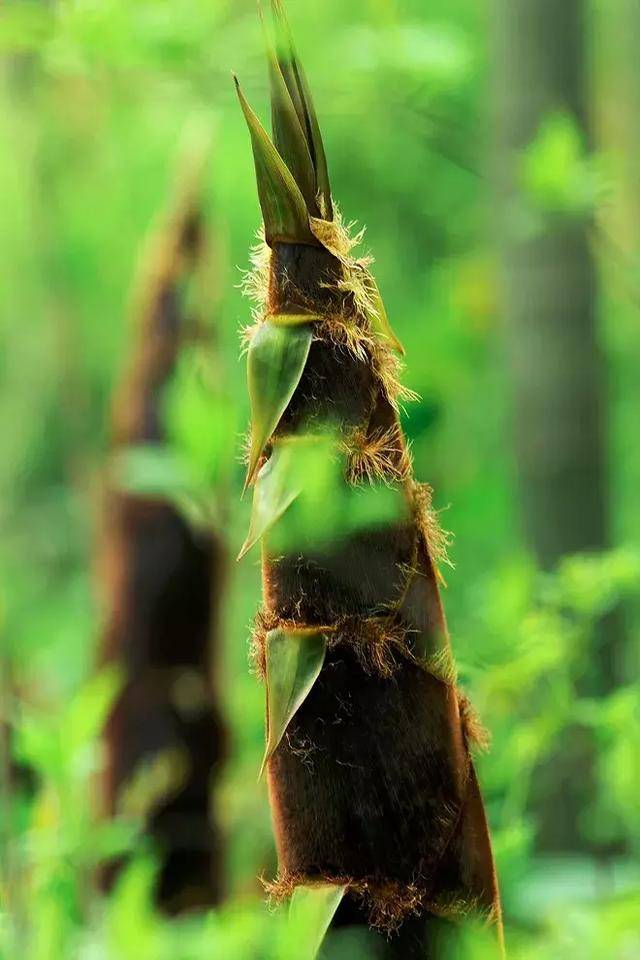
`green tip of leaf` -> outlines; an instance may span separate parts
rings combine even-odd
[[[244,557],[249,550],[250,550],[253,543],[249,541],[249,537],[244,543],[236,558],[236,562],[240,562]]]
[[[245,490],[252,480],[265,447],[290,401],[301,379],[307,360],[312,340],[312,331],[308,323],[301,325],[282,325],[264,321],[253,337],[248,351],[247,364],[248,386],[252,417],[250,451]]]
[[[321,671],[325,658],[327,643],[325,632],[313,628],[295,629],[280,628],[267,632],[266,643],[267,733],[267,742],[259,776],[262,777],[267,764],[280,743],[292,718],[305,700]]]
[[[310,229],[306,202],[292,174],[270,139],[256,115],[249,105],[240,87],[237,77],[233,76],[239,100],[251,137],[259,199],[264,221],[266,241],[271,245],[277,241],[317,245],[316,241]]]

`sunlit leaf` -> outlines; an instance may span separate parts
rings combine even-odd
[[[295,887],[289,909],[289,923],[303,935],[300,941],[300,960],[315,960],[333,918],[346,892],[346,885],[317,884]]]
[[[536,206],[549,213],[571,216],[589,214],[601,199],[607,188],[607,177],[600,157],[588,153],[583,133],[577,120],[570,113],[556,112],[543,118],[536,136],[523,153],[520,173],[522,185],[527,196]]]
[[[116,666],[107,666],[89,679],[68,704],[65,717],[66,744],[69,751],[84,747],[100,734],[115,700],[122,686],[123,680],[121,670]]]
[[[295,630],[282,628],[269,631],[266,640],[267,736],[267,742],[260,772],[261,777],[268,761],[278,746],[290,721],[305,699],[321,671],[326,651],[326,638],[324,632],[311,628]]]
[[[315,240],[309,227],[307,207],[303,196],[293,176],[282,158],[270,140],[260,121],[247,102],[236,79],[236,87],[241,106],[250,132],[256,172],[259,199],[264,221],[266,241],[271,245],[276,241],[315,244]]]
[[[138,858],[127,864],[120,874],[116,885],[107,905],[105,924],[106,941],[109,948],[109,955],[120,957],[124,960],[145,959],[158,955],[162,931],[159,918],[153,909],[154,888],[157,882],[158,870],[157,864],[150,858]]]
[[[248,352],[247,366],[248,386],[252,414],[250,451],[246,485],[251,482],[264,448],[292,397],[304,371],[312,339],[312,332],[309,326],[282,326],[265,321],[258,329],[252,339]]]

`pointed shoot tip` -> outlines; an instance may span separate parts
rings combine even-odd
[[[309,216],[305,200],[294,177],[269,137],[257,116],[251,108],[236,79],[237,95],[250,133],[257,181],[259,199],[264,221],[266,241],[271,246],[275,240],[296,243],[316,243],[309,227]]]

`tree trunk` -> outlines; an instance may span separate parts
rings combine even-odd
[[[505,306],[518,455],[523,499],[523,510],[528,536],[543,566],[549,568],[563,555],[591,548],[601,548],[607,541],[607,520],[603,423],[602,360],[596,337],[597,277],[589,241],[590,222],[566,218],[551,223],[534,236],[520,236],[508,217],[503,251]],[[519,155],[534,140],[542,121],[559,110],[569,111],[588,135],[586,66],[584,60],[584,5],[581,0],[503,0],[500,4],[500,48],[497,62],[500,104],[501,188],[505,193],[510,213],[521,198],[517,183]]]
[[[581,0],[498,0],[497,90],[499,147],[499,188],[503,211],[502,254],[505,327],[512,392],[514,433],[526,538],[543,569],[551,569],[565,555],[608,547],[609,537],[603,360],[597,332],[597,272],[589,237],[593,228],[590,218],[564,215],[549,216],[536,234],[524,233],[516,213],[527,205],[518,180],[522,152],[534,140],[542,122],[559,110],[570,113],[591,143],[588,104],[589,83],[586,44],[587,5]],[[592,788],[591,749],[581,731],[573,731],[563,749],[563,758],[539,774],[537,809],[542,819],[539,839],[545,848],[583,848],[579,817]],[[619,630],[616,616],[599,625],[592,653],[576,682],[583,692],[592,694],[613,689],[619,668]]]

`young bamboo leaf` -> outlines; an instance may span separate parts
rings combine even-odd
[[[237,93],[250,133],[255,166],[259,199],[264,221],[266,241],[270,245],[277,241],[315,245],[316,241],[309,227],[307,207],[303,196],[293,176],[282,158],[270,140],[258,118],[249,105],[240,88],[237,78],[234,77]]]
[[[316,216],[319,212],[316,199],[316,179],[314,166],[305,132],[299,115],[295,107],[280,66],[265,29],[265,41],[267,48],[269,67],[273,140],[275,147],[292,174],[305,200],[309,212]]]
[[[248,350],[247,371],[252,421],[249,460],[245,489],[253,478],[256,468],[265,446],[289,403],[302,376],[307,360],[312,339],[312,330],[308,324],[295,324],[282,325],[266,321],[260,325],[252,339]]]
[[[289,907],[289,923],[295,932],[299,930],[303,937],[300,942],[302,950],[300,960],[315,960],[333,918],[346,892],[346,885],[319,884],[296,886]]]
[[[282,441],[274,445],[274,449],[269,459],[260,470],[254,489],[251,519],[249,532],[237,558],[240,561],[258,541],[282,516],[302,491],[302,479],[299,471],[295,469],[296,443]]]
[[[279,628],[268,632],[266,639],[267,724],[268,728],[266,748],[260,771],[260,778],[267,763],[279,744],[290,721],[309,693],[322,668],[326,651],[326,636],[322,631],[314,628],[291,629]]]
[[[330,185],[325,151],[315,110],[309,87],[302,66],[297,58],[294,47],[291,32],[283,5],[281,0],[272,0],[272,8],[276,29],[278,58],[283,76],[307,140],[316,175],[316,188],[321,210],[321,215],[324,219],[333,220],[333,215]]]

